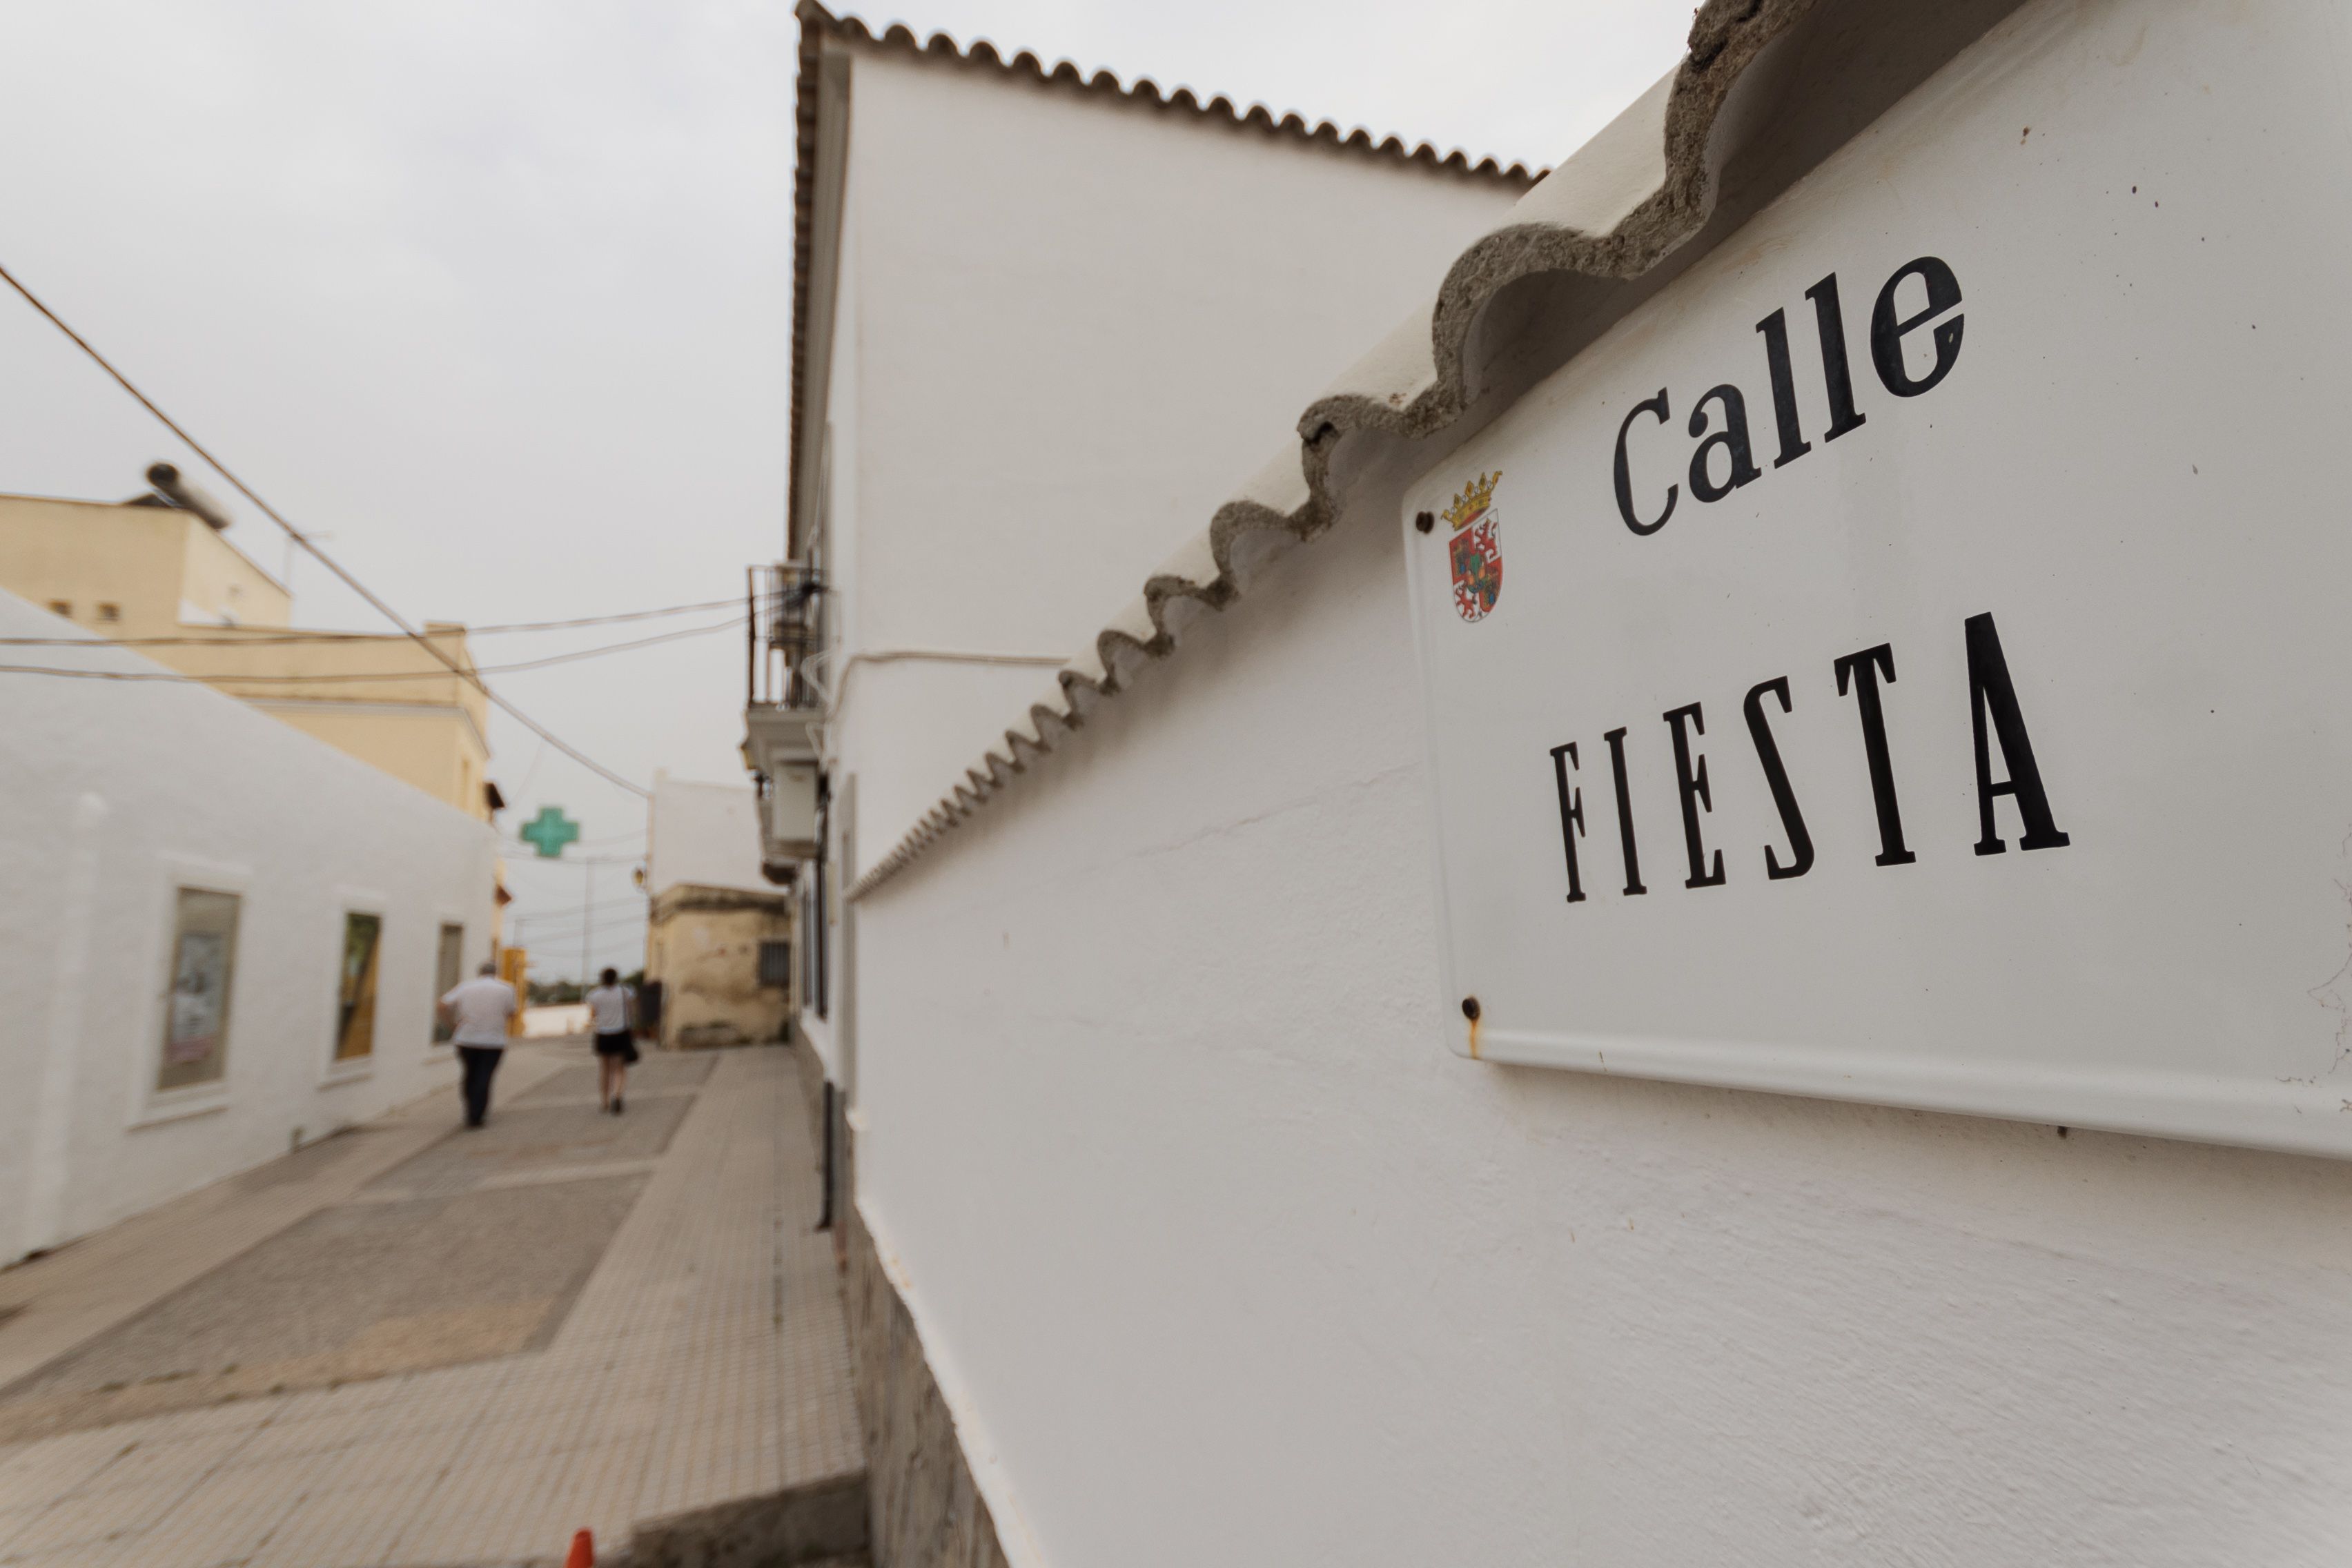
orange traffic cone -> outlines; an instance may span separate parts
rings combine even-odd
[[[564,1568],[594,1568],[595,1558],[592,1531],[582,1529],[575,1532],[566,1557]]]

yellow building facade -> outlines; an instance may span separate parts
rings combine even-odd
[[[91,632],[125,640],[172,638],[140,649],[158,661],[205,681],[482,821],[490,819],[485,694],[404,635],[309,633],[292,637],[290,593],[200,515],[149,497],[121,504],[0,494],[0,586]],[[427,621],[425,637],[462,669],[473,668],[464,626]]]

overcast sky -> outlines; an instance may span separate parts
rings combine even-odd
[[[410,616],[486,623],[606,613],[740,595],[745,565],[780,552],[787,400],[795,22],[780,0],[16,0],[0,30],[0,258],[278,508]],[[1555,163],[1675,62],[1689,19],[1687,0],[1326,1],[926,0],[920,12],[861,14],[1115,71],[1530,164]],[[741,634],[725,631],[651,650],[499,679],[501,691],[568,740],[626,775],[740,779]],[[188,461],[175,442],[12,296],[0,299],[0,490],[100,499],[129,497],[153,458]],[[494,715],[492,775],[506,789],[509,832],[543,803],[565,806],[599,856],[597,963],[642,962],[642,902],[629,898],[628,864],[643,841],[643,806]],[[579,967],[582,868],[509,861],[525,939],[561,973]],[[291,573],[301,624],[373,628],[371,614],[309,563]],[[623,630],[480,639],[483,664],[635,636]],[[273,573],[286,561],[276,530],[240,506],[232,538]]]

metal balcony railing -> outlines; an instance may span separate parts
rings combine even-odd
[[[824,583],[817,570],[796,562],[751,566],[747,571],[747,707],[816,708],[822,705],[822,695],[806,672],[807,661],[822,648]]]
[[[747,696],[744,755],[759,789],[762,861],[772,879],[789,879],[799,862],[821,859],[824,847],[823,751],[825,695],[809,670],[824,651],[824,584],[820,573],[804,563],[787,562],[748,568]]]

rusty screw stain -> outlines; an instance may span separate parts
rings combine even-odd
[[[1475,1023],[1480,1019],[1482,1011],[1481,1005],[1475,996],[1465,997],[1461,1005],[1462,1011],[1465,1018]]]
[[[1428,533],[1433,530],[1434,517],[1431,511],[1423,510],[1417,513],[1415,520],[1415,526],[1420,532]]]

